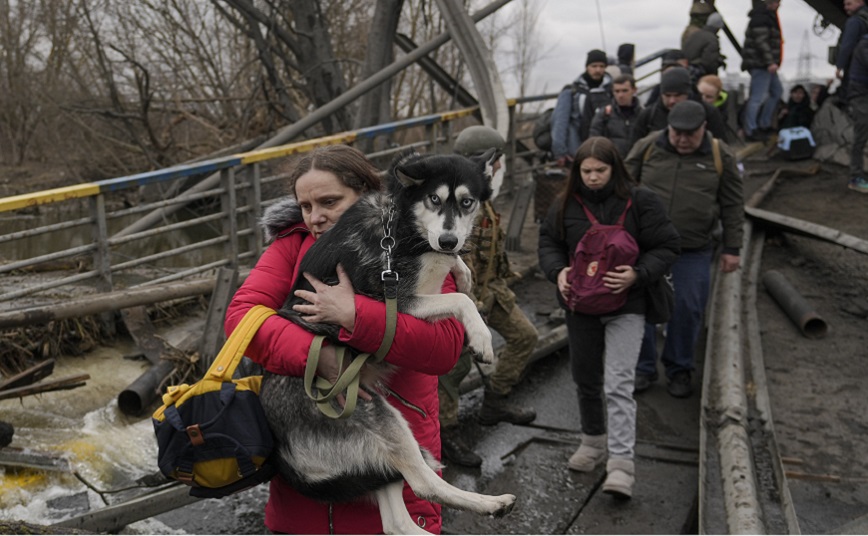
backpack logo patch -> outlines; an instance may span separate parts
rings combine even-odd
[[[588,266],[586,271],[586,275],[589,277],[594,277],[597,273],[599,265],[599,261],[592,261]]]

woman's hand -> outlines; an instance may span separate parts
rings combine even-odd
[[[603,278],[604,285],[611,290],[613,294],[619,294],[634,284],[637,278],[636,272],[632,266],[626,265],[616,266],[613,271],[606,272]]]
[[[296,290],[294,295],[311,303],[293,305],[293,310],[302,314],[307,322],[320,323],[326,323],[339,325],[349,332],[353,332],[355,317],[355,293],[351,281],[340,263],[337,267],[338,284],[331,286],[324,283],[309,273],[304,273],[304,277],[310,282],[315,291]]]
[[[565,267],[558,273],[557,280],[557,286],[559,291],[564,299],[568,299],[570,287],[568,280],[568,275],[572,267]]]

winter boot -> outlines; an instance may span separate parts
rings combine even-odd
[[[578,450],[569,458],[568,465],[569,469],[581,472],[589,472],[606,459],[607,453],[607,434],[593,436],[582,434],[582,441]]]
[[[603,492],[610,494],[619,499],[630,499],[632,496],[632,490],[634,482],[634,463],[632,459],[618,458],[611,458],[607,464],[607,469],[608,475],[602,487]]]
[[[441,446],[443,457],[455,464],[466,467],[476,468],[481,466],[482,462],[482,458],[475,453],[464,441],[456,426],[441,428]]]
[[[490,390],[486,389],[484,395],[483,403],[479,413],[479,420],[482,425],[494,425],[500,422],[508,422],[514,424],[528,424],[537,418],[534,410],[530,409],[525,409],[511,404],[507,402],[507,395],[498,394]]]

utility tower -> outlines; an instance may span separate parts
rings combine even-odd
[[[809,31],[806,29],[803,34],[799,52],[796,79],[795,83],[802,83],[809,82],[812,77],[811,61],[812,59],[809,41]]]

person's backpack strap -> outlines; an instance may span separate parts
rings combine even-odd
[[[585,205],[578,194],[574,193],[574,197],[580,205],[584,211],[589,221],[594,225],[598,224],[598,221],[592,213]],[[623,227],[626,217],[627,213],[632,205],[632,197],[627,199],[627,203],[624,210],[620,216],[616,223],[619,226]]]
[[[723,164],[720,146],[720,139],[712,137],[711,143],[715,169],[719,177],[723,177]],[[655,145],[652,141],[647,147],[643,155],[643,163],[648,161],[653,151]]]
[[[654,148],[654,142],[652,141],[648,146],[645,151],[643,155],[643,163],[647,162],[649,160]]]
[[[256,305],[246,313],[239,324],[233,331],[204,376],[215,380],[224,381],[230,380],[247,347],[259,328],[265,320],[276,313],[276,311],[262,305]]]
[[[712,150],[715,168],[719,177],[723,177],[723,165],[720,146],[720,140],[716,138],[712,137]]]

